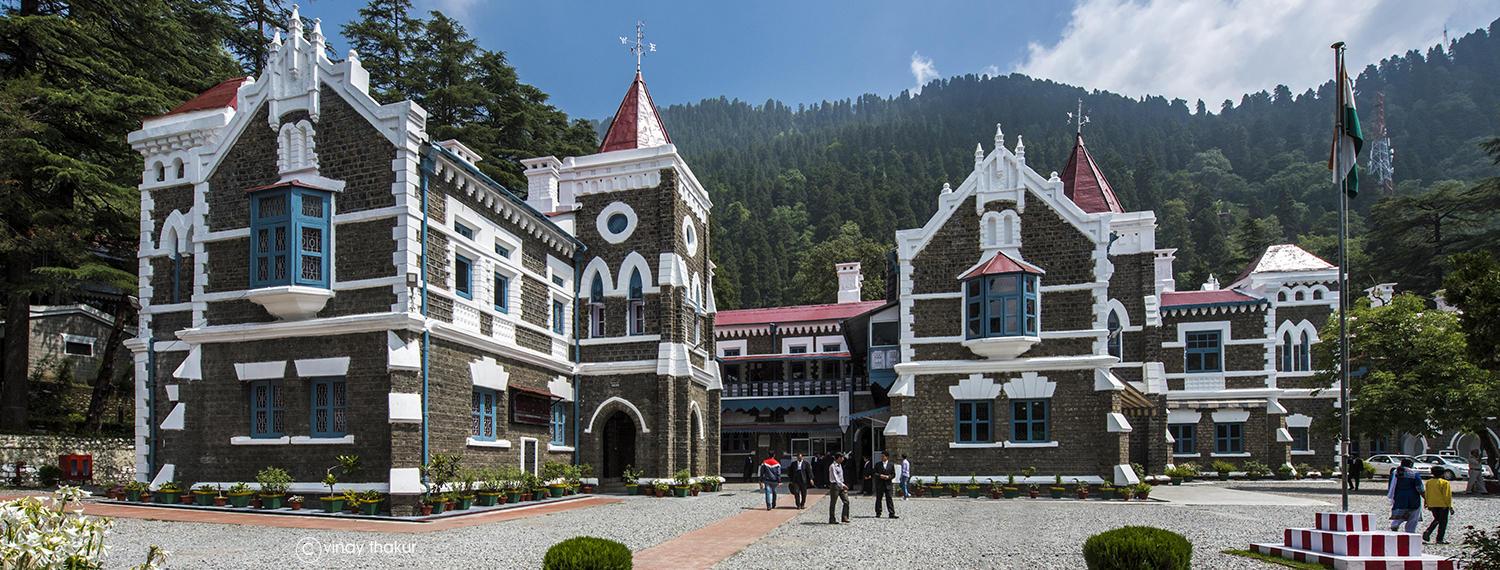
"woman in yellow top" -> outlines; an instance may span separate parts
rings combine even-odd
[[[1433,513],[1433,521],[1422,535],[1424,543],[1428,542],[1434,530],[1437,530],[1437,544],[1445,544],[1445,534],[1449,516],[1453,511],[1452,493],[1450,484],[1442,478],[1434,478],[1426,484],[1425,495],[1426,508]]]

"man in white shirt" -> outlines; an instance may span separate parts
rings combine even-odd
[[[844,459],[843,454],[838,454],[829,465],[828,475],[830,498],[829,524],[839,524],[840,520],[835,519],[836,506],[841,499],[843,506],[841,523],[848,524],[850,520],[850,502],[848,496],[848,488],[845,483],[843,470],[841,465]]]
[[[1484,487],[1483,470],[1483,464],[1480,458],[1480,453],[1477,449],[1471,451],[1467,461],[1469,477],[1466,490],[1466,494],[1487,494]]]
[[[902,454],[902,458],[900,474],[900,482],[903,495],[903,501],[910,497],[909,486],[909,482],[911,475],[910,464],[906,454]]]

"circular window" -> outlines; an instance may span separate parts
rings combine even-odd
[[[615,213],[608,218],[607,225],[610,232],[617,234],[622,233],[629,227],[629,219],[624,213]]]
[[[602,238],[610,244],[620,244],[631,236],[638,223],[636,212],[626,203],[617,201],[606,206],[597,216],[595,220],[596,228]]]
[[[683,223],[683,239],[689,256],[695,256],[697,251],[697,243],[696,228],[691,216],[684,216]]]

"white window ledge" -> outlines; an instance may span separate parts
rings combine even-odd
[[[1005,442],[981,443],[964,443],[950,442],[948,446],[952,449],[981,449],[1002,448],[1006,446]]]
[[[1174,453],[1171,457],[1192,458],[1197,458],[1201,457],[1201,453]]]
[[[1304,450],[1302,451],[1294,450],[1289,452],[1292,455],[1316,455],[1317,452],[1313,450]]]
[[[557,445],[549,443],[548,446],[548,452],[571,452],[575,451],[575,448],[571,446]]]
[[[1251,457],[1251,453],[1213,453],[1209,455],[1212,457]]]
[[[354,443],[354,435],[344,435],[346,436],[336,438],[322,437],[296,436],[291,437],[290,443],[294,445],[329,445],[350,444]]]
[[[231,445],[285,445],[290,443],[289,438],[284,436],[279,438],[256,438],[240,436],[236,437],[232,437],[230,441]]]
[[[1042,443],[1011,442],[1007,441],[1004,446],[1007,448],[1054,448],[1059,447],[1059,443],[1055,441]]]
[[[479,440],[472,438],[467,438],[466,443],[468,446],[507,449],[511,449],[511,442],[507,440]]]

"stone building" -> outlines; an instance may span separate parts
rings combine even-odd
[[[529,202],[518,198],[475,167],[480,157],[456,141],[429,142],[424,109],[409,101],[380,105],[368,95],[368,75],[353,52],[341,62],[329,61],[319,24],[305,34],[295,11],[286,38],[278,33],[262,76],[228,81],[160,117],[148,118],[129,140],[143,156],[140,264],[141,334],[130,342],[136,362],[137,471],[144,480],[222,483],[250,480],[267,465],[289,470],[295,492],[313,492],[337,455],[359,455],[365,468],[340,487],[391,492],[396,513],[411,511],[421,487],[418,467],[433,454],[463,454],[465,467],[517,466],[533,473],[546,461],[589,463],[612,475],[628,463],[657,478],[685,468],[697,475],[718,472],[717,423],[718,375],[711,365],[713,306],[707,232],[711,202],[666,136],[638,74],[598,155],[528,160]]]

